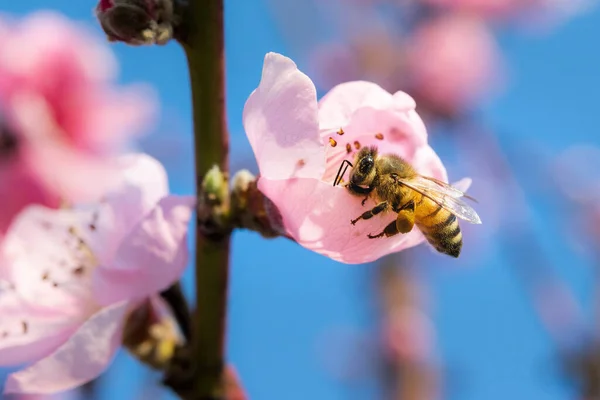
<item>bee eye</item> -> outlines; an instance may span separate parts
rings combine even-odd
[[[370,157],[369,157],[362,160],[359,166],[359,170],[361,174],[368,174],[372,168],[373,166],[373,159]]]

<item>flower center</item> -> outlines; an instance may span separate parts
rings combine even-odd
[[[64,246],[69,250],[67,256],[57,260],[59,268],[52,271],[44,271],[42,275],[42,280],[49,283],[55,288],[67,288],[74,285],[78,286],[82,285],[81,279],[89,276],[90,272],[97,266],[98,261],[94,253],[83,237],[74,226],[68,228],[67,236],[64,241]],[[87,228],[92,232],[96,230],[97,213],[94,213],[90,222]]]
[[[84,237],[84,233],[96,233],[98,221],[98,210],[92,212],[88,224],[79,228],[75,226],[56,226],[47,219],[39,219],[39,228],[46,233],[38,235],[39,241],[26,242],[19,246],[19,257],[15,258],[15,266],[28,268],[27,272],[15,271],[4,280],[0,279],[0,314],[8,317],[0,320],[0,341],[19,341],[33,330],[38,330],[40,326],[36,319],[31,319],[29,313],[33,305],[36,315],[46,308],[45,312],[50,319],[53,315],[62,318],[94,312],[97,306],[93,300],[91,288],[91,273],[98,265],[98,259]],[[44,236],[48,238],[48,242],[45,241]],[[37,304],[38,298],[42,301]]]
[[[324,143],[327,162],[327,168],[322,180],[329,183],[333,182],[340,167],[341,163],[345,160],[353,162],[357,153],[362,147],[369,146],[385,146],[390,136],[379,131],[358,132],[351,127],[346,126],[338,129],[325,130],[321,131],[322,142]],[[347,183],[348,173],[341,177],[340,183]]]

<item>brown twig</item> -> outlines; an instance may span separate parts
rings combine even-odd
[[[428,323],[419,303],[419,289],[410,273],[406,255],[400,253],[386,257],[380,262],[378,268],[378,283],[383,322],[383,340],[385,361],[384,366],[384,380],[389,390],[389,400],[433,400],[439,397],[439,375],[432,361],[431,327]]]
[[[184,18],[179,39],[185,50],[188,62],[192,93],[194,128],[194,144],[198,192],[208,171],[216,164],[227,178],[228,164],[228,134],[226,126],[225,100],[224,41],[223,0],[190,0]],[[192,346],[186,351],[192,372],[188,377],[188,390],[181,388],[178,392],[183,398],[192,400],[205,399],[222,399],[225,395],[224,372],[225,330],[229,259],[230,234],[227,230],[220,235],[204,235],[203,221],[199,220],[196,239],[196,307],[192,333]]]

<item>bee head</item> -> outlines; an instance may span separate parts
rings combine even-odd
[[[356,157],[355,165],[350,174],[350,184],[356,186],[370,186],[376,176],[375,162],[377,155],[377,149],[374,147],[364,147],[359,152]]]

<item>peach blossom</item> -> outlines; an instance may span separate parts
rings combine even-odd
[[[487,19],[498,20],[510,18],[518,18],[524,15],[528,17],[529,21],[536,20],[535,22],[539,22],[541,17],[552,20],[559,20],[568,18],[592,6],[593,0],[481,0],[420,0],[424,3],[457,11],[466,12],[480,16]]]
[[[250,96],[244,108],[243,123],[260,169],[258,187],[278,208],[288,234],[306,248],[344,263],[361,263],[375,260],[387,254],[403,250],[423,242],[424,238],[416,228],[408,234],[378,239],[368,239],[367,234],[379,231],[396,216],[386,213],[352,226],[350,221],[375,203],[370,199],[363,208],[360,199],[349,194],[345,188],[331,185],[343,159],[352,160],[358,147],[376,145],[382,153],[394,153],[404,158],[414,166],[419,173],[446,181],[446,171],[439,158],[427,142],[426,128],[415,110],[416,104],[408,94],[401,92],[391,94],[375,84],[362,81],[344,83],[335,87],[318,102],[314,83],[297,68],[293,60],[276,53],[268,53],[265,58],[262,76],[259,86]]]
[[[419,99],[425,101],[430,107],[445,113],[453,114],[467,108],[471,108],[487,94],[497,87],[500,71],[501,57],[493,37],[486,26],[479,20],[463,15],[451,14],[431,20],[417,28],[408,42],[407,57],[409,79],[411,88]]]
[[[0,41],[0,196],[4,200],[0,217],[0,237],[4,234],[14,215],[29,204],[35,203],[56,208],[62,202],[70,203],[95,198],[113,183],[116,170],[113,159],[131,137],[146,127],[154,107],[152,93],[139,87],[117,88],[113,83],[116,71],[116,61],[106,45],[83,28],[61,16],[50,12],[40,12],[18,20],[0,20],[0,32],[9,32]]]
[[[147,155],[128,155],[119,159],[121,182],[103,197],[103,201],[75,208],[55,210],[38,205],[30,205],[17,215],[0,247],[0,366],[27,366],[9,375],[4,387],[4,393],[27,394],[52,394],[75,388],[97,377],[109,365],[121,343],[125,322],[129,314],[146,299],[151,298],[180,278],[187,264],[187,230],[195,202],[195,197],[169,195],[166,173],[161,164]]]

